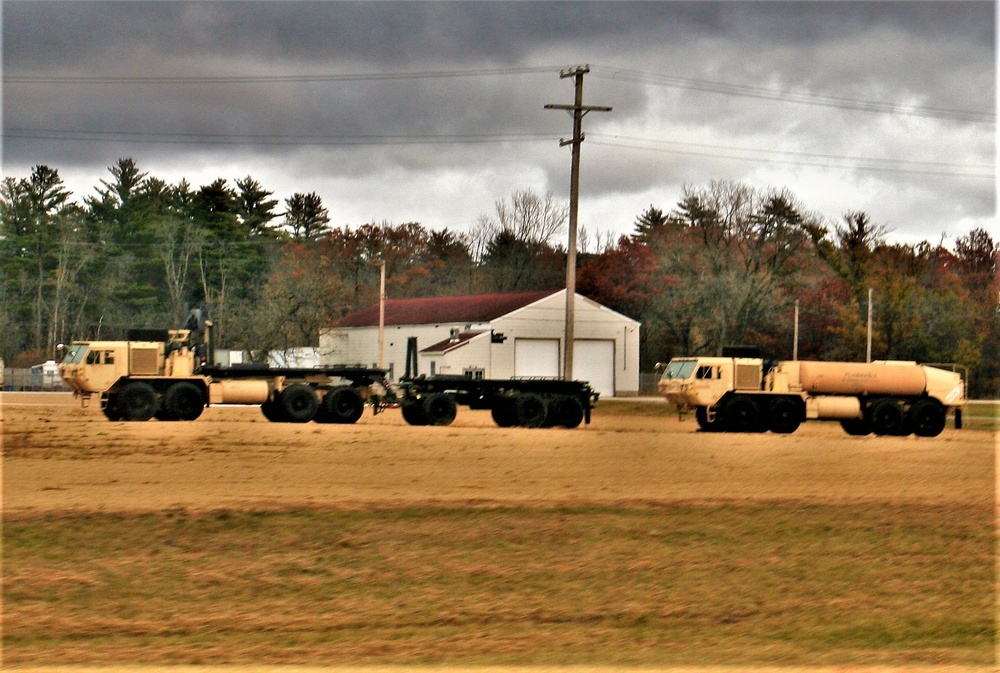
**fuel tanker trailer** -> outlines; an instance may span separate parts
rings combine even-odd
[[[897,435],[937,436],[944,430],[948,414],[953,413],[956,428],[960,428],[962,410],[966,402],[965,383],[960,372],[904,361],[848,362],[794,361],[765,362],[761,357],[741,357],[747,351],[724,349],[723,357],[682,357],[658,366],[663,372],[658,384],[659,392],[681,412],[693,410],[700,428],[705,431],[793,433],[806,419],[839,421],[846,432],[852,435]]]

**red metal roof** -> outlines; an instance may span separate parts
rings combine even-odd
[[[442,297],[403,299],[386,299],[385,304],[385,325],[463,324],[485,323],[554,294],[559,291],[548,290],[515,293],[447,296]],[[379,305],[375,304],[345,316],[337,323],[337,327],[369,327],[379,325]]]
[[[473,331],[469,332],[460,332],[455,339],[451,338],[440,341],[420,351],[422,353],[445,353],[458,347],[463,345],[473,338],[485,333],[485,331]]]

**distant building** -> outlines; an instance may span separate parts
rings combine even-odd
[[[563,369],[566,290],[406,299],[390,299],[385,302],[384,362],[392,381],[406,374],[407,342],[416,338],[418,374],[466,375],[473,378],[560,377]],[[626,396],[639,394],[639,322],[577,294],[575,300],[573,379],[587,381],[604,396]],[[336,325],[320,330],[319,350],[325,363],[376,366],[379,359],[379,308],[377,304],[345,316]]]

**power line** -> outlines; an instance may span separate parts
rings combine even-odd
[[[770,149],[747,148],[606,135],[595,133],[591,135],[593,145],[721,159],[766,163],[834,168],[848,168],[855,167],[863,170],[904,174],[949,176],[982,179],[993,179],[995,175],[993,166],[981,164],[962,164],[826,154],[818,154]],[[962,169],[986,169],[984,173],[970,172]],[[944,170],[950,168],[960,170]]]
[[[237,75],[207,76],[184,75],[170,76],[99,76],[7,75],[3,77],[3,84],[37,85],[42,84],[106,84],[110,85],[133,84],[151,85],[174,84],[242,84],[340,82],[454,78],[551,73],[559,68],[552,66],[536,66],[487,69],[422,71],[378,73],[316,74],[290,75],[286,74],[241,76]]]
[[[559,138],[554,133],[471,134],[424,135],[410,134],[388,135],[317,135],[299,134],[281,135],[257,134],[162,133],[119,131],[80,131],[60,129],[42,129],[13,128],[3,130],[4,139],[99,142],[121,142],[163,144],[264,145],[341,145],[345,146],[370,145],[449,144],[471,144],[550,141]]]
[[[782,91],[761,87],[717,81],[679,77],[657,73],[650,73],[624,69],[593,66],[594,77],[645,84],[678,88],[735,96],[813,105],[842,109],[898,115],[939,118],[977,123],[996,124],[996,113],[929,106],[902,104],[884,101],[868,100],[792,91]]]
[[[286,135],[185,133],[178,134],[120,131],[78,131],[59,129],[35,129],[16,128],[4,130],[4,139],[63,142],[70,141],[109,143],[246,146],[253,145],[288,146],[383,146],[408,145],[485,144],[548,142],[558,139],[558,135],[543,133],[419,135],[386,135],[340,136],[297,134]],[[608,134],[591,132],[588,136],[595,145],[713,158],[822,167],[842,167],[846,163],[860,164],[866,170],[907,174],[936,175],[978,178],[993,178],[994,166],[987,164],[967,164],[875,157],[813,153],[767,148],[742,147]]]

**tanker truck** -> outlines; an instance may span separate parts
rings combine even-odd
[[[965,384],[960,373],[936,367],[901,361],[849,362],[795,361],[767,362],[759,357],[739,357],[744,353],[724,351],[723,357],[681,357],[657,367],[663,371],[658,383],[659,392],[682,413],[693,410],[701,431],[793,433],[806,419],[839,421],[846,432],[852,435],[915,435],[925,437],[937,436],[944,430],[948,413],[953,412],[956,428],[961,428],[961,413],[966,401]]]

